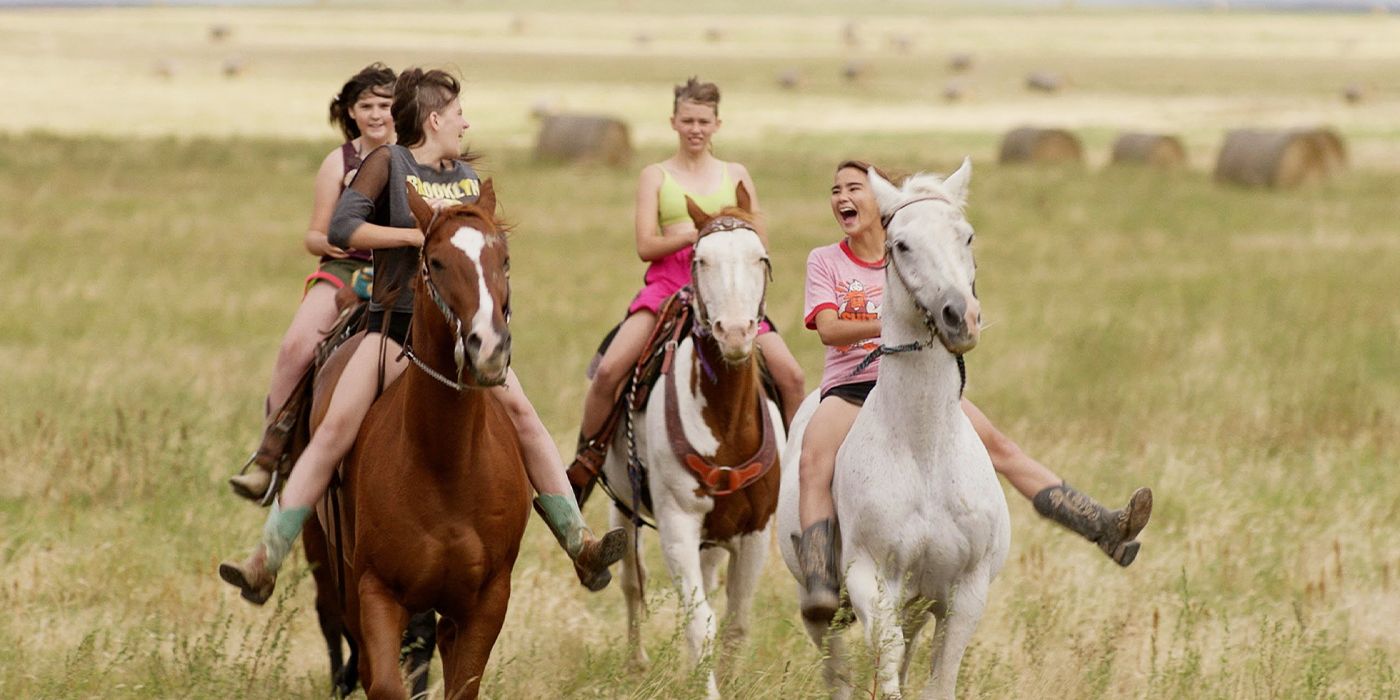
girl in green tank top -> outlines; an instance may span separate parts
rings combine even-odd
[[[692,78],[675,89],[671,125],[677,134],[678,148],[670,158],[643,168],[637,192],[634,225],[638,257],[649,263],[644,286],[629,306],[628,313],[599,361],[586,397],[580,429],[579,450],[569,475],[577,490],[600,470],[608,447],[598,434],[609,413],[618,389],[637,359],[656,322],[656,313],[664,300],[690,282],[690,261],[697,232],[686,210],[686,195],[709,213],[735,204],[735,182],[745,186],[758,213],[756,190],[747,169],[740,163],[722,161],[712,154],[712,138],[721,125],[717,112],[719,93],[717,86]],[[805,378],[799,365],[777,332],[763,332],[756,342],[781,392],[785,420],[789,422],[805,395]],[[767,246],[766,234],[760,218],[757,233]]]

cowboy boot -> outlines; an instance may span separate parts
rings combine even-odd
[[[302,506],[282,511],[278,502],[274,501],[264,527],[261,541],[248,558],[242,561],[225,561],[219,565],[219,574],[224,581],[241,589],[242,598],[261,606],[271,595],[275,587],[277,573],[310,512],[310,507]]]
[[[533,502],[534,508],[545,522],[561,546],[573,561],[576,573],[582,585],[592,592],[600,591],[610,583],[611,577],[608,567],[624,555],[627,539],[621,527],[607,532],[600,540],[595,537],[584,521],[575,501],[566,495],[545,493],[536,497]]]
[[[1136,489],[1125,508],[1110,511],[1086,495],[1064,483],[1041,490],[1032,500],[1033,504],[1039,514],[1064,526],[1097,544],[1111,559],[1125,568],[1134,561],[1141,544],[1135,540],[1150,518],[1152,506],[1152,491],[1147,488]]]
[[[566,475],[570,483],[576,503],[581,505],[586,502],[601,472],[607,456],[608,446],[600,441],[597,436],[589,439],[580,434],[574,460],[566,469]]]
[[[246,470],[228,478],[228,482],[234,494],[246,499],[257,502],[262,502],[272,484],[272,471],[264,468],[254,457],[245,467]]]
[[[801,614],[805,619],[828,624],[839,607],[839,585],[833,535],[833,519],[827,518],[813,524],[802,532],[800,538],[794,535],[798,560],[805,580],[800,601]]]

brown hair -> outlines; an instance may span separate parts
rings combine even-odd
[[[365,92],[382,97],[392,97],[396,76],[392,70],[380,62],[375,62],[363,68],[345,83],[329,104],[329,122],[340,129],[348,141],[360,136],[360,130],[350,113],[351,109]]]
[[[402,146],[411,147],[424,141],[423,122],[429,114],[439,112],[460,94],[460,84],[457,79],[448,73],[438,69],[424,70],[416,67],[407,69],[400,75],[395,85],[393,105],[391,110],[398,142]]]
[[[682,85],[674,86],[673,115],[675,114],[679,104],[683,100],[712,107],[718,117],[718,106],[720,99],[720,93],[718,87],[713,83],[700,81],[697,76],[692,76]]]
[[[857,159],[849,159],[841,162],[834,171],[838,173],[842,170],[847,168],[856,169],[864,174],[873,168],[877,174],[886,180],[897,186],[901,185],[906,176],[901,173],[897,173],[893,176],[882,169],[866,161]]]

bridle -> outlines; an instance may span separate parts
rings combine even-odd
[[[708,310],[701,295],[696,278],[699,260],[693,258],[691,264],[691,286],[693,290],[692,303],[695,313],[695,318],[692,327],[692,335],[698,338],[708,335],[711,324]],[[747,230],[754,231],[753,224],[738,217],[729,215],[721,215],[711,219],[697,232],[697,247],[700,240],[714,233],[725,231]],[[772,267],[770,259],[766,255],[762,260],[765,267],[764,286],[760,298],[756,317],[761,323],[766,315],[766,294],[768,286],[772,279]]]
[[[461,381],[463,369],[470,363],[466,355],[461,321],[446,302],[430,273],[425,245],[420,251],[419,269],[421,278],[432,301],[443,315],[454,334],[454,358],[457,371],[455,380],[433,369],[413,351],[409,338],[405,338],[399,358],[407,357],[412,363],[431,378],[454,390],[459,392],[472,386]],[[504,316],[508,327],[511,317],[511,309],[508,291],[503,307]],[[426,230],[431,231],[439,215],[439,210],[434,209]]]
[[[912,293],[913,288],[908,282],[896,260],[892,243],[887,236],[885,244],[885,267],[892,267],[904,288],[911,292],[910,300],[925,318],[925,325],[930,329],[930,336],[927,340],[911,342],[892,346],[881,344],[868,354],[851,372],[851,376],[858,374],[866,369],[873,362],[885,355],[922,351],[937,344],[946,346],[946,341],[936,324],[929,323],[929,319],[933,318],[932,314]],[[881,217],[882,228],[888,233],[889,226],[897,213],[909,205],[922,202],[940,202],[952,204],[945,196],[925,195],[902,201]],[[966,372],[964,359],[962,353],[952,353],[956,359],[960,377],[960,396],[966,384]]]

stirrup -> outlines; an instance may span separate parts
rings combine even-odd
[[[594,440],[588,440],[578,450],[575,457],[566,470],[566,475],[569,481],[577,503],[581,507],[587,499],[601,473],[609,450],[605,444]]]
[[[281,470],[277,468],[267,469],[257,461],[259,456],[259,452],[254,452],[242,466],[234,477],[229,480],[232,489],[236,495],[256,503],[263,508],[271,504],[276,495],[281,477]],[[241,488],[233,482],[233,478],[248,473],[249,467],[256,465],[259,470],[264,471],[269,474],[269,480],[265,491],[261,494],[256,494]]]

